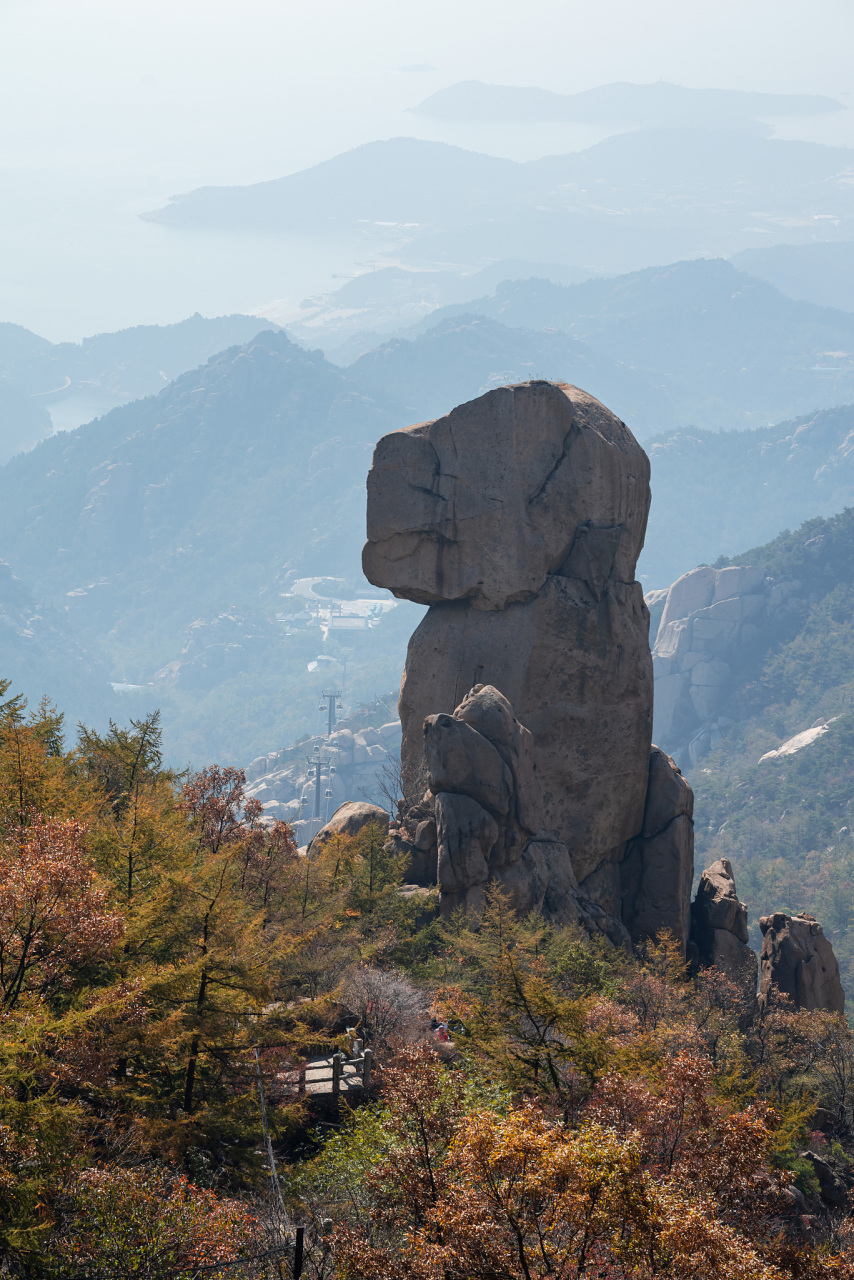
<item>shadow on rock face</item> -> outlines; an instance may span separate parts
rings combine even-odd
[[[652,672],[648,641],[648,613],[634,575],[645,532],[650,497],[648,459],[628,429],[600,403],[579,389],[562,384],[535,382],[501,388],[453,410],[447,417],[388,435],[378,442],[368,482],[368,540],[362,558],[370,581],[431,607],[410,642],[400,699],[403,770],[415,776],[423,760],[425,718],[452,713],[473,686],[489,684],[502,692],[533,737],[532,755],[542,796],[542,826],[568,848],[577,880],[597,875],[613,887],[616,873],[600,874],[603,863],[615,866],[642,827],[649,772],[652,714]]]

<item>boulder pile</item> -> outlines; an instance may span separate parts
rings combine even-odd
[[[401,731],[399,721],[391,721],[375,727],[342,725],[330,735],[310,740],[302,746],[257,757],[246,768],[247,783],[246,794],[262,802],[266,819],[286,821],[293,827],[300,845],[308,844],[331,813],[354,796],[368,796],[375,802],[384,800],[388,777],[396,773]],[[313,819],[316,803],[317,772],[311,760],[317,755],[324,762],[321,771],[320,819]]]

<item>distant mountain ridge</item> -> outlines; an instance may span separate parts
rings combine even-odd
[[[182,373],[199,365],[220,349],[246,341],[270,324],[254,316],[234,315],[207,319],[198,314],[172,325],[142,325],[112,333],[95,334],[79,343],[53,343],[15,324],[0,323],[0,463],[51,432],[50,406],[62,405],[62,416],[67,418],[79,402],[85,421],[120,404],[157,392]]]
[[[115,628],[116,609],[139,608],[139,573],[156,589],[158,611],[186,619],[186,608],[201,610],[210,585],[216,585],[217,613],[232,600],[252,605],[258,591],[289,570],[347,577],[357,572],[364,512],[364,482],[373,443],[384,431],[436,416],[496,385],[538,377],[575,381],[625,417],[631,427],[652,426],[667,401],[661,372],[614,359],[563,332],[511,329],[489,316],[450,316],[410,339],[387,342],[343,370],[271,330],[225,351],[148,399],[133,402],[74,432],[48,439],[4,468],[6,500],[0,513],[0,551],[25,579],[50,594],[86,588],[87,597],[74,597],[73,611],[97,630]],[[653,517],[641,566],[648,587],[659,587],[699,561],[737,550],[746,540],[772,536],[781,526],[844,507],[854,492],[854,410],[842,406],[749,433],[682,428],[665,434],[640,431],[653,460]],[[169,657],[152,629],[150,654],[161,662]],[[723,264],[688,264],[717,271]]]
[[[542,280],[503,282],[491,295],[435,310],[414,332],[418,333],[453,316],[481,314],[513,329],[556,329],[585,344],[589,350],[643,376],[660,393],[662,426],[691,423],[702,428],[764,425],[830,404],[854,400],[854,314],[792,300],[720,259],[699,259],[571,285],[561,285]]]
[[[766,281],[791,298],[854,312],[854,241],[827,241],[801,245],[782,244],[764,248],[746,250],[734,256],[733,265],[750,275]]]
[[[451,316],[410,341],[394,340],[343,370],[272,330],[218,355],[147,399],[126,405],[75,431],[51,437],[3,467],[4,504],[0,505],[0,552],[33,595],[53,610],[72,641],[96,655],[111,679],[153,685],[147,697],[164,706],[171,739],[187,754],[200,742],[210,752],[240,759],[289,725],[294,735],[310,729],[315,699],[304,668],[320,651],[320,633],[286,636],[274,619],[290,580],[314,574],[360,581],[359,559],[364,533],[364,484],[375,439],[386,432],[435,415],[500,383],[532,377],[571,378],[607,399],[618,412],[635,397],[654,414],[658,387],[634,369],[608,360],[560,332],[513,331],[486,316]],[[854,490],[854,407],[845,407],[758,432],[676,431],[651,442],[653,506],[640,572],[647,588],[662,587],[699,562],[773,535],[780,527],[845,506]],[[400,605],[368,641],[356,640],[351,678],[385,688],[396,682],[417,608]],[[189,636],[208,637],[192,669],[187,668]],[[323,647],[334,655],[355,643],[342,632]],[[21,654],[3,645],[0,660],[15,675]],[[29,691],[34,697],[52,684],[50,667]]]
[[[536,120],[617,123],[699,123],[720,127],[722,123],[751,122],[762,116],[821,113],[845,109],[838,100],[822,95],[771,94],[747,91],[691,88],[662,81],[646,84],[617,82],[574,93],[558,93],[538,88],[490,84],[478,81],[462,81],[437,91],[411,109],[414,114],[445,120]]]
[[[413,338],[394,338],[361,356],[345,370],[348,377],[363,393],[385,400],[403,424],[443,415],[453,406],[500,385],[536,379],[572,382],[583,387],[618,410],[642,437],[671,416],[659,389],[640,371],[561,332],[509,327],[487,316],[462,313],[438,321]]]
[[[580,282],[590,276],[589,272],[563,264],[502,260],[471,274],[448,270],[420,270],[396,266],[374,269],[355,276],[330,292],[303,300],[297,309],[282,309],[275,318],[297,340],[309,346],[320,346],[335,363],[345,365],[379,344],[383,338],[392,336],[430,316],[438,307],[460,302],[494,289],[503,281],[513,279],[544,278],[565,284]]]
[[[206,187],[185,193],[143,217],[167,225],[317,233],[354,229],[406,261],[482,264],[500,258],[565,261],[589,270],[627,271],[655,262],[706,254],[728,255],[774,239],[805,240],[854,238],[854,191],[850,184],[851,157],[847,149],[705,129],[673,128],[619,134],[581,152],[520,163],[411,137],[372,142],[289,176],[244,187]]]

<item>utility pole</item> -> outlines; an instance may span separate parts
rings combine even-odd
[[[325,701],[317,708],[326,712],[328,719],[327,737],[332,736],[336,721],[336,712],[339,707],[340,700],[342,696],[341,690],[335,690],[329,691],[323,690],[322,697]]]
[[[329,759],[324,759],[318,754],[317,756],[308,758],[307,763],[309,770],[314,770],[315,776],[314,812],[313,817],[317,819],[321,818],[321,793],[320,789],[321,785],[321,774],[323,769],[327,768],[330,764]]]
[[[342,688],[344,697],[346,697],[349,691],[349,686],[348,677],[350,660],[353,653],[353,648],[343,648],[340,650],[341,656],[340,660],[342,664],[343,670]]]

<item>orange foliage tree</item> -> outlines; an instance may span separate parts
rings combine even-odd
[[[387,1074],[384,1127],[390,1145],[366,1177],[372,1198],[369,1226],[341,1224],[333,1235],[332,1251],[338,1276],[351,1280],[563,1280],[651,1280],[655,1277],[689,1280],[851,1279],[854,1269],[846,1259],[806,1248],[786,1230],[790,1175],[773,1171],[769,1159],[775,1115],[761,1103],[736,1112],[713,1098],[710,1063],[693,1056],[679,1055],[663,1074],[658,1089],[608,1074],[598,1083],[577,1124],[565,1124],[531,1100],[499,1110],[466,1104],[461,1082],[449,1084],[449,1073],[434,1055],[422,1051],[407,1052]]]
[[[90,1277],[143,1275],[168,1277],[172,1280],[189,1280],[204,1269],[234,1262],[249,1252],[253,1219],[243,1205],[196,1186],[185,1178],[161,1169],[95,1168],[81,1173],[72,1191],[67,1205],[68,1227],[58,1247],[64,1269],[76,1268]]]
[[[5,1010],[11,1009],[26,991],[44,996],[68,983],[74,972],[109,954],[125,928],[121,914],[109,909],[107,891],[98,885],[85,845],[87,827],[72,819],[48,818],[32,813],[29,824],[12,835],[0,851],[0,999]]]

